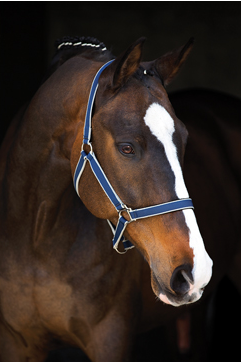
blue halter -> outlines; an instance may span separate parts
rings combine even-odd
[[[114,190],[109,182],[93,151],[91,141],[90,143],[91,135],[91,122],[93,105],[98,86],[98,81],[101,74],[104,69],[113,62],[113,59],[102,66],[96,74],[92,84],[88,101],[85,120],[84,132],[82,148],[79,160],[76,167],[74,177],[74,185],[77,193],[79,196],[78,189],[79,181],[85,167],[87,161],[88,161],[94,174],[105,193],[114,206],[119,215],[119,217],[116,228],[107,220],[114,234],[113,241],[113,248],[119,253],[123,253],[118,250],[119,241],[122,241],[124,246],[125,252],[129,249],[134,247],[130,241],[124,238],[123,234],[127,224],[140,219],[163,214],[190,208],[194,208],[191,198],[177,200],[165,203],[143,208],[133,210],[124,204]],[[129,220],[125,219],[122,215],[123,212],[128,212]],[[90,148],[89,153],[86,153],[83,148],[87,144]]]

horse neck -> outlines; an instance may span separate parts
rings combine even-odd
[[[70,166],[70,160],[71,150],[77,134],[82,134],[83,122],[87,101],[86,87],[90,88],[92,77],[86,77],[86,70],[91,69],[91,62],[76,56],[67,62],[50,77],[40,88],[32,100],[23,117],[19,117],[11,132],[12,138],[11,145],[7,142],[2,152],[9,159],[1,171],[2,177],[2,195],[4,200],[1,213],[5,219],[23,220],[21,216],[25,215],[25,221],[30,222],[38,217],[37,212],[41,209],[53,215],[58,213],[57,209],[67,193],[70,202],[81,205],[74,190]],[[93,67],[98,69],[98,64]],[[6,207],[9,209],[6,214]],[[94,69],[91,73],[95,73]]]

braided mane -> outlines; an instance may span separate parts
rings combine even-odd
[[[94,59],[97,58],[105,58],[109,59],[111,53],[107,49],[104,43],[93,37],[86,37],[84,36],[80,37],[76,36],[74,37],[68,36],[56,40],[55,44],[55,48],[56,52],[52,59],[50,66],[45,76],[43,82],[60,67],[64,63],[69,59],[79,54],[86,52],[86,55]]]
[[[106,51],[107,49],[104,43],[99,41],[98,39],[91,37],[83,37],[85,36],[79,37],[72,37],[66,36],[61,39],[56,40],[55,45],[57,51],[63,49],[72,49],[83,50],[88,48],[92,48],[99,49],[102,51]]]

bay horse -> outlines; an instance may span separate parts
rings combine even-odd
[[[187,127],[189,134],[185,153],[183,170],[185,181],[192,196],[199,225],[208,252],[214,262],[212,278],[205,291],[204,295],[199,302],[175,308],[155,302],[149,292],[149,298],[143,299],[143,308],[145,312],[141,318],[138,330],[144,332],[137,336],[135,346],[136,361],[145,361],[151,359],[157,359],[175,361],[212,361],[219,358],[235,359],[237,355],[240,337],[239,329],[240,317],[238,305],[241,298],[241,245],[240,241],[241,209],[240,187],[241,171],[239,157],[241,150],[241,100],[225,93],[204,89],[191,89],[170,94],[169,98],[177,116]],[[66,349],[52,352],[49,357],[48,362],[55,360],[76,360],[76,358],[87,361],[77,350]],[[233,284],[227,282],[227,275]],[[147,284],[150,277],[146,274]]]
[[[182,168],[187,135],[186,127],[176,116],[165,89],[186,59],[192,48],[192,39],[184,46],[149,62],[141,62],[144,39],[139,39],[116,59],[103,44],[92,38],[67,38],[58,43],[58,50],[49,74],[29,104],[18,113],[10,127],[2,146],[0,177],[1,182],[0,303],[0,361],[44,361],[49,350],[60,343],[80,347],[92,361],[130,361],[134,337],[141,323],[150,312],[147,300],[157,304],[155,298],[171,306],[186,305],[199,300],[212,275],[212,261],[206,250],[194,215],[193,206],[183,179]]]

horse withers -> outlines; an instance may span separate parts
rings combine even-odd
[[[212,274],[212,261],[205,250],[182,174],[182,167],[187,135],[187,129],[176,116],[164,88],[173,79],[192,48],[192,42],[151,62],[140,63],[144,39],[138,40],[116,59],[97,39],[81,38],[61,41],[49,76],[39,89],[28,106],[16,116],[1,149],[1,258],[0,275],[1,305],[0,344],[2,361],[44,360],[49,350],[57,343],[79,346],[92,361],[126,361],[130,359],[133,341],[141,315],[145,314],[145,299],[156,297],[165,303],[175,306],[192,303],[199,299]],[[136,247],[121,256],[112,249],[112,230],[119,241]],[[154,292],[151,297],[146,295],[143,277],[148,261],[149,282]]]

